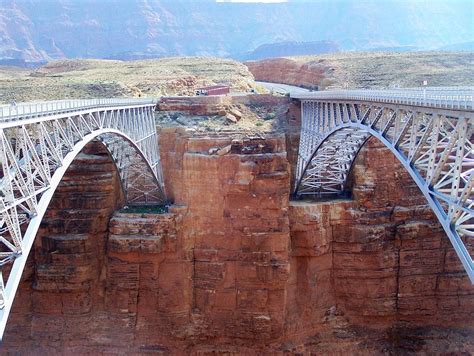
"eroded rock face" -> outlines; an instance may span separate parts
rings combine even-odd
[[[228,136],[208,137],[191,137],[190,133],[183,130],[169,129],[163,132],[161,142],[166,153],[163,157],[164,170],[170,173],[167,187],[169,195],[174,198],[175,204],[186,204],[182,225],[183,239],[193,246],[194,266],[194,288],[193,313],[194,325],[193,346],[201,344],[206,349],[217,343],[233,347],[237,344],[250,345],[262,345],[282,334],[284,326],[285,285],[289,274],[288,248],[289,242],[288,208],[289,170],[285,152],[283,135],[268,139],[257,138],[233,142]],[[230,147],[223,156],[208,154],[212,147]]]
[[[120,353],[131,351],[159,351],[161,340],[182,340],[189,324],[189,314],[192,296],[192,259],[179,244],[177,233],[179,223],[174,212],[166,214],[134,214],[114,212],[123,202],[116,170],[104,147],[97,142],[88,145],[69,168],[53,198],[38,235],[19,289],[5,335],[2,350],[17,354],[45,353],[78,354],[105,352]]]
[[[411,179],[390,153],[374,140],[370,140],[357,159],[351,179],[353,199],[318,202],[289,202],[291,170],[285,144],[292,141],[283,135],[246,137],[235,141],[229,134],[198,134],[184,128],[166,128],[161,131],[160,143],[167,195],[175,203],[168,214],[127,214],[113,211],[117,204],[117,177],[103,156],[80,156],[92,162],[103,160],[102,166],[90,164],[67,176],[56,196],[22,282],[5,337],[4,350],[26,354],[34,352],[85,353],[244,353],[407,353],[474,352],[474,292],[447,239]]]
[[[335,292],[338,300],[358,323],[393,320],[410,322],[414,325],[463,326],[474,326],[472,319],[464,320],[466,314],[474,315],[474,290],[446,235],[412,179],[396,160],[380,142],[371,139],[358,159],[353,173],[354,187],[354,206],[344,211],[341,222],[336,224],[333,243]],[[353,220],[349,225],[346,220]]]
[[[244,62],[257,81],[262,81],[294,85],[312,89],[323,89],[325,84],[328,84],[324,81],[329,77],[331,70],[323,61],[319,62],[315,61],[306,63],[299,63],[291,59],[283,58],[273,58],[264,60]]]

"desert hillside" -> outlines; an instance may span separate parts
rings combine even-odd
[[[14,101],[47,100],[73,98],[111,97],[130,96],[153,96],[183,94],[192,94],[198,87],[209,84],[222,83],[229,84],[234,91],[247,91],[254,83],[252,75],[244,65],[238,62],[231,60],[206,57],[180,57],[155,60],[132,61],[98,60],[73,60],[53,61],[35,70],[29,70],[10,67],[0,67],[0,101],[6,103]]]
[[[350,52],[312,56],[305,56],[278,58],[245,62],[248,67],[257,80],[282,83],[322,89],[347,87],[352,88],[388,88],[397,86],[404,87],[421,86],[425,79],[429,86],[457,86],[474,85],[474,73],[473,69],[474,57],[474,52],[431,52],[382,53],[378,52]]]

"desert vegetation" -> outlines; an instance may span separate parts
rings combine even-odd
[[[193,94],[198,87],[219,83],[227,84],[235,91],[247,91],[254,86],[253,76],[243,64],[232,60],[207,57],[178,57],[151,60],[131,61],[103,60],[68,60],[54,61],[36,69],[25,69],[13,67],[0,67],[0,101],[7,103],[14,101],[49,100],[75,98],[127,97],[149,96],[154,97],[165,95],[186,95]]]

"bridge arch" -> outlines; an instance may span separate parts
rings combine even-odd
[[[2,274],[0,281],[0,335],[3,335],[9,313],[30,251],[44,215],[56,190],[67,170],[77,156],[87,144],[94,140],[99,140],[107,148],[119,174],[120,180],[126,203],[138,205],[165,203],[158,149],[158,143],[153,114],[153,103],[133,102],[125,101],[107,105],[96,104],[91,106],[74,108],[68,107],[66,111],[32,117],[22,117],[0,123],[0,158],[2,165],[0,181],[0,243],[0,266],[13,262],[5,284]]]
[[[473,284],[474,282],[474,262],[465,243],[466,239],[474,237],[474,146],[472,141],[474,134],[474,113],[457,110],[438,110],[424,107],[355,101],[323,100],[303,100],[302,105],[302,124],[297,177],[294,194],[298,197],[304,196],[321,197],[345,194],[346,181],[355,159],[368,138],[375,137],[385,145],[397,158],[415,182],[443,227]]]

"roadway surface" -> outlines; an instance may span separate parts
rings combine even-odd
[[[284,95],[288,94],[292,98],[303,100],[352,100],[372,102],[381,102],[421,106],[440,108],[457,109],[474,111],[474,87],[439,87],[405,88],[378,90],[336,90],[314,91],[295,86],[278,83],[260,82],[260,81],[255,82],[269,90]]]
[[[272,83],[266,82],[256,81],[256,84],[260,85],[266,88],[267,90],[279,93],[283,95],[290,94],[290,96],[293,96],[307,94],[311,92],[310,90],[296,86],[294,86],[278,83]]]
[[[304,93],[290,92],[292,98],[303,100],[332,100],[347,101],[372,102],[398,104],[427,107],[465,110],[470,111],[474,111],[474,87],[427,87],[423,88],[404,88],[376,90],[371,89],[353,90],[331,90],[308,92]]]

